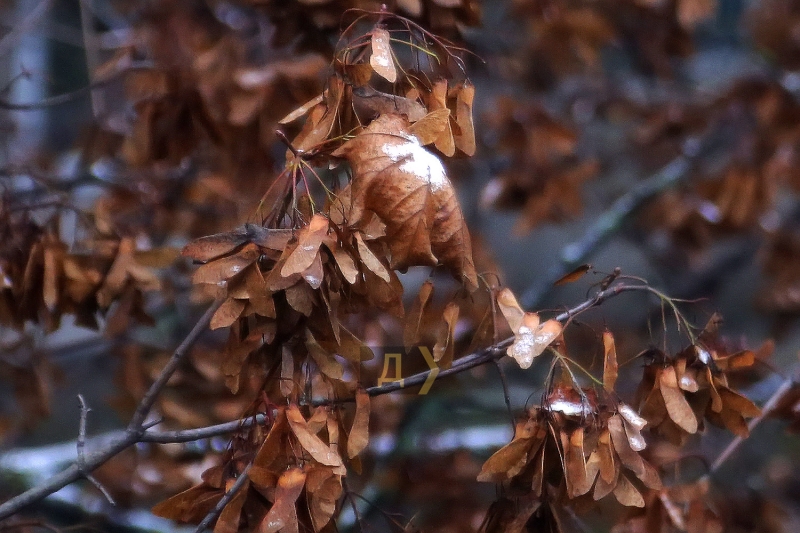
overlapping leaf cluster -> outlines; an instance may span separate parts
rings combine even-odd
[[[172,256],[168,251],[150,250],[138,250],[134,239],[102,235],[70,248],[61,239],[55,217],[48,224],[40,225],[27,210],[15,213],[5,210],[0,213],[0,233],[3,237],[0,255],[0,324],[20,330],[24,328],[26,321],[41,324],[46,331],[58,329],[62,316],[68,314],[75,315],[77,324],[98,329],[98,320],[105,317],[107,331],[112,334],[126,331],[131,316],[146,323],[151,322],[143,310],[143,293],[160,288],[160,282],[152,267],[168,265]]]
[[[701,429],[705,419],[742,437],[747,437],[749,433],[745,419],[760,415],[760,410],[752,401],[731,389],[728,383],[727,373],[751,368],[757,360],[756,353],[750,350],[729,353],[724,345],[718,341],[717,332],[719,317],[714,316],[698,337],[697,341],[671,358],[662,353],[655,353],[653,362],[646,366],[638,394],[642,414],[656,431],[675,443],[683,443],[687,436]],[[771,349],[768,343],[760,350],[767,352],[759,357],[766,356]]]
[[[340,427],[342,410],[319,407],[306,419],[297,405],[307,398],[333,399],[352,395],[362,364],[373,356],[361,338],[359,315],[380,313],[403,317],[402,286],[396,273],[414,266],[444,267],[468,293],[479,288],[469,232],[440,155],[471,154],[476,150],[471,111],[474,89],[467,81],[453,82],[429,78],[446,72],[432,64],[428,70],[413,70],[421,64],[403,62],[397,48],[407,39],[415,56],[423,46],[430,55],[441,54],[442,64],[459,61],[445,42],[430,36],[409,20],[382,14],[357,20],[338,52],[325,90],[280,121],[289,124],[305,116],[305,123],[295,138],[287,141],[286,166],[261,201],[262,224],[246,224],[233,231],[197,239],[184,248],[184,254],[201,264],[192,277],[195,286],[223,301],[211,319],[211,329],[230,327],[229,339],[220,358],[220,368],[233,392],[254,373],[261,377],[267,398],[289,400],[289,408],[281,408],[246,473],[247,459],[235,464],[235,457],[252,453],[233,444],[221,479],[214,469],[206,472],[203,483],[158,505],[156,513],[182,521],[198,522],[241,474],[249,479],[221,513],[216,526],[221,532],[250,526],[266,531],[328,530],[330,519],[339,508],[345,457],[358,470],[358,454],[366,447],[369,418],[369,397],[359,388],[351,428]],[[453,362],[455,327],[460,307],[451,305],[443,318],[443,327],[433,351],[435,360],[446,366]],[[331,173],[346,171],[350,179],[344,187],[329,187],[325,180]],[[428,305],[428,296],[420,294],[419,313]],[[246,510],[261,501],[257,513]]]
[[[644,507],[643,496],[630,480],[639,479],[647,488],[658,489],[662,485],[657,471],[638,454],[647,447],[641,432],[647,422],[625,403],[614,406],[598,401],[593,390],[579,391],[566,387],[556,387],[541,405],[530,410],[527,421],[518,423],[513,440],[487,460],[478,478],[481,481],[510,482],[509,487],[524,495],[532,494],[538,501],[572,499],[591,494],[591,499],[598,500],[612,493],[622,505]],[[529,514],[521,519],[522,525],[529,519]]]
[[[247,528],[268,532],[297,532],[301,530],[328,531],[336,530],[331,522],[342,494],[342,480],[346,472],[343,456],[353,461],[367,443],[367,427],[369,416],[369,397],[361,391],[357,396],[357,405],[351,429],[342,427],[340,418],[333,409],[317,408],[308,419],[295,405],[277,410],[265,437],[259,436],[260,428],[246,433],[239,439],[234,440],[221,465],[213,467],[205,472],[201,483],[158,504],[152,511],[158,515],[183,522],[199,523],[241,476],[246,476],[244,484],[222,510],[214,528],[215,533],[234,532]]]
[[[720,317],[715,314],[688,347],[671,357],[654,348],[638,355],[647,362],[635,399],[625,404],[616,391],[619,368],[616,343],[610,330],[602,333],[603,379],[594,381],[602,388],[581,388],[573,370],[587,371],[568,356],[563,324],[552,319],[540,325],[538,314],[523,311],[508,288],[497,295],[497,305],[514,332],[514,341],[506,351],[525,369],[546,350],[556,356],[541,404],[528,409],[526,418],[516,423],[513,440],[493,454],[483,465],[477,480],[499,483],[502,487],[501,498],[490,508],[483,526],[484,531],[534,531],[538,527],[566,531],[560,509],[567,507],[583,514],[611,494],[622,506],[644,508],[619,520],[613,531],[721,531],[722,523],[709,502],[707,481],[663,486],[661,477],[669,472],[663,457],[646,458],[648,443],[670,441],[677,446],[685,445],[690,435],[702,430],[704,419],[744,438],[749,434],[746,419],[760,415],[760,408],[732,388],[731,382],[743,374],[752,376],[754,363],[768,357],[773,347],[769,341],[756,351],[736,349],[718,336]],[[554,368],[560,368],[560,378],[554,379]]]

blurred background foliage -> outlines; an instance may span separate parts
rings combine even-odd
[[[285,147],[273,132],[297,133],[297,125],[279,126],[280,119],[321,92],[330,72],[330,58],[352,8],[378,10],[382,3],[365,0],[142,0],[16,0],[0,5],[0,210],[4,283],[0,356],[0,442],[5,450],[0,499],[42,479],[74,456],[73,442],[79,421],[75,394],[83,393],[91,405],[90,432],[99,434],[123,425],[144,388],[193,321],[199,300],[189,283],[190,265],[176,257],[190,239],[231,229],[253,218],[262,196],[281,168]],[[783,376],[793,375],[800,342],[800,69],[800,2],[792,0],[398,0],[386,6],[471,51],[462,57],[475,90],[476,156],[447,162],[473,237],[476,263],[519,293],[526,307],[558,311],[585,299],[588,289],[616,267],[688,302],[683,310],[700,328],[715,310],[724,315],[723,334],[732,345],[756,347],[770,337],[776,344],[761,381],[744,388],[754,401],[766,400]],[[359,519],[377,529],[477,531],[495,494],[492,486],[474,481],[485,457],[512,437],[501,384],[493,367],[484,367],[437,384],[429,396],[389,395],[373,399],[372,443],[361,482],[353,480]],[[145,512],[157,501],[192,484],[225,439],[188,445],[140,446],[102,468],[97,475],[121,504],[111,510],[89,485],[65,492],[39,509],[50,523],[106,530],[172,528]],[[723,491],[711,492],[728,531],[792,531],[797,525],[800,474],[797,441],[785,436],[783,423],[767,420],[718,475]],[[236,419],[252,400],[253,383],[232,396],[214,362],[224,337],[209,334],[159,403],[159,413],[178,428]],[[662,332],[659,302],[634,294],[604,304],[570,338],[571,350],[596,370],[603,354],[592,353],[592,341],[605,324],[615,332],[620,361],[629,361],[647,345],[678,347],[678,338]],[[104,282],[105,294],[87,299],[77,273],[72,295],[59,294],[63,310],[55,309],[44,278],[31,293],[13,288],[11,268],[37,254],[77,266]],[[526,372],[506,366],[511,403],[517,410],[539,400],[545,367]],[[683,452],[713,460],[730,438],[712,428]],[[412,269],[402,277],[408,306],[430,270]],[[556,279],[586,262],[590,272],[577,282],[554,287]],[[107,283],[110,269],[123,256],[131,274],[120,283]],[[392,326],[375,319],[372,343],[380,345]],[[355,528],[355,513],[345,509],[340,528]],[[636,360],[622,370],[634,376],[639,370]],[[620,380],[632,393],[638,377]],[[378,362],[368,375],[374,381],[383,369]],[[156,269],[157,280],[136,269]]]

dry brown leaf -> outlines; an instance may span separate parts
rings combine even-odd
[[[405,115],[410,123],[417,122],[427,115],[427,109],[417,100],[376,90],[368,85],[352,88],[352,104],[356,113],[365,123],[382,114],[392,114]]]
[[[296,508],[296,502],[301,493],[305,483],[306,475],[302,469],[294,467],[281,474],[275,493],[275,500],[269,511],[264,517],[258,528],[258,533],[275,533],[282,531],[289,533],[298,533],[299,529]]]
[[[645,504],[644,499],[636,487],[629,481],[625,475],[620,475],[613,493],[616,499],[623,505],[637,507],[644,507]]]
[[[569,436],[563,429],[561,433],[562,447],[564,449],[565,475],[568,495],[571,499],[584,494],[591,488],[591,483],[587,483],[587,477],[586,463],[584,451],[584,429],[580,426]]]
[[[153,514],[160,517],[185,523],[199,523],[214,507],[224,494],[219,489],[211,487],[205,484],[201,484],[190,488],[155,505],[151,510]]]
[[[521,471],[527,461],[527,454],[531,447],[531,438],[514,439],[514,440],[501,448],[496,452],[484,463],[476,480],[483,482],[501,482],[509,479]]]
[[[603,332],[604,358],[603,387],[609,392],[614,391],[618,373],[618,367],[616,349],[614,339],[612,333],[607,329]]]
[[[564,326],[553,318],[541,324],[537,313],[524,313],[521,325],[515,335],[515,341],[507,350],[507,354],[518,362],[521,368],[526,369],[530,367],[534,359],[538,356],[561,335]]]
[[[191,242],[184,247],[182,254],[193,259],[194,261],[204,263],[214,260],[231,253],[244,244],[250,242],[262,247],[274,250],[282,250],[292,235],[292,231],[288,229],[276,229],[266,228],[252,224],[246,224],[232,231],[208,236],[197,239]]]
[[[328,470],[329,474],[320,480],[318,484],[312,492],[311,498],[310,513],[313,525],[316,531],[321,531],[324,526],[329,522],[336,510],[336,504],[341,496],[342,492],[342,486],[341,477]],[[307,491],[309,488],[309,482],[307,481]]]
[[[44,247],[44,265],[42,294],[44,303],[48,310],[54,311],[58,305],[59,288],[61,279],[63,257],[67,247],[59,241],[55,240]]]
[[[679,0],[677,3],[677,19],[684,28],[691,29],[701,21],[709,19],[714,13],[717,7],[717,0]]]
[[[449,302],[443,312],[444,328],[441,333],[434,346],[433,353],[433,357],[438,366],[443,369],[450,368],[454,357],[455,339],[455,330],[458,319],[460,308],[455,302]]]
[[[294,274],[300,273],[312,266],[314,260],[318,257],[319,249],[328,231],[329,223],[328,219],[320,214],[315,214],[309,224],[300,231],[298,238],[298,244],[286,259],[281,270],[281,276],[288,277]]]
[[[233,298],[229,298],[217,309],[212,318],[210,324],[210,329],[217,329],[230,326],[240,317],[245,308],[246,302],[245,300],[238,300]]]
[[[347,158],[353,166],[351,223],[360,220],[367,209],[377,214],[386,225],[386,241],[390,247],[392,268],[403,270],[411,265],[434,266],[439,262],[450,268],[456,276],[465,282],[470,290],[477,288],[477,277],[473,261],[469,234],[453,188],[439,159],[421,146],[418,139],[409,133],[407,120],[398,115],[382,115],[352,140],[337,150],[334,155]]]
[[[474,86],[466,80],[455,88],[456,96],[455,121],[458,127],[458,131],[454,135],[455,146],[468,156],[473,156],[476,151],[476,144],[473,120],[473,104],[475,92]]]
[[[404,346],[408,349],[416,345],[420,340],[420,333],[423,317],[433,292],[434,286],[430,280],[426,280],[420,288],[418,295],[406,317],[403,336],[404,342]]]
[[[610,434],[608,430],[604,430],[598,438],[598,444],[596,449],[600,462],[600,478],[608,484],[612,484],[615,482],[618,469],[612,448]]]
[[[249,244],[235,254],[215,260],[202,265],[195,271],[192,277],[193,284],[206,284],[217,285],[244,271],[248,266],[256,261],[261,254],[255,245]]]
[[[355,284],[358,279],[359,271],[353,258],[348,251],[343,248],[335,239],[329,236],[324,242],[326,246],[333,256],[336,263],[342,273],[342,274],[349,284]]]
[[[384,281],[388,283],[390,280],[390,273],[364,241],[361,233],[357,232],[355,235],[359,255],[362,262],[366,267]]]
[[[281,348],[281,363],[280,386],[281,394],[285,397],[290,397],[295,387],[295,381],[294,372],[295,368],[294,363],[294,359],[291,348],[286,343]]]
[[[339,116],[344,93],[344,83],[338,76],[334,76],[329,79],[328,86],[324,93],[324,102],[312,108],[301,132],[294,138],[292,143],[295,149],[304,152],[309,150],[328,139],[332,132]],[[287,149],[287,159],[291,160],[294,154]]]
[[[518,303],[512,291],[507,288],[505,288],[498,294],[496,299],[501,312],[505,318],[514,334],[518,333],[519,329],[522,325],[525,312]]]
[[[582,278],[585,273],[592,268],[592,265],[587,263],[588,264],[583,264],[568,273],[564,275],[555,282],[554,281],[554,285],[557,286],[563,285],[574,282]]]
[[[660,371],[659,380],[659,386],[669,417],[680,427],[688,433],[693,434],[697,432],[698,426],[698,421],[692,409],[681,390],[679,389],[675,370],[673,366],[668,366]]]
[[[263,443],[261,445],[253,462],[253,466],[258,466],[269,470],[273,464],[282,453],[284,438],[288,431],[288,422],[285,409],[281,408],[278,411],[273,424]]]
[[[315,302],[315,298],[314,291],[306,283],[296,283],[285,290],[286,299],[290,306],[294,309],[306,316],[310,316],[313,310]]]
[[[433,143],[445,130],[448,127],[450,119],[450,110],[446,108],[432,111],[410,126],[409,132],[416,137],[423,146]]]
[[[365,390],[360,386],[355,393],[356,407],[353,423],[347,441],[347,453],[349,458],[354,458],[366,448],[369,442],[370,397]]]
[[[438,80],[433,86],[428,101],[428,105],[429,111],[433,112],[443,109],[448,109],[447,104],[447,80]],[[434,146],[441,152],[448,157],[452,157],[455,153],[456,146],[453,132],[450,121],[448,120],[443,130],[439,135],[434,142]]]
[[[245,480],[244,484],[223,509],[220,513],[212,533],[237,533],[239,529],[242,508],[246,500],[249,487],[249,481]]]
[[[323,102],[324,94],[321,93],[285,116],[285,117],[278,121],[278,123],[283,125],[288,124],[307,114],[313,107]]]
[[[318,436],[314,434],[308,429],[306,421],[295,404],[291,404],[286,411],[286,417],[293,432],[297,438],[301,446],[318,462],[324,465],[336,467],[343,466],[342,460],[338,453],[334,451],[321,440]]]
[[[322,373],[333,379],[341,379],[344,371],[342,366],[333,355],[329,353],[317,343],[310,330],[307,330],[306,344],[309,354],[317,365]]]

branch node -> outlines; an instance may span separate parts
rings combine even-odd
[[[88,413],[92,410],[88,406],[82,394],[78,394],[77,397],[80,405],[79,432],[76,446],[77,450],[77,459],[76,464],[80,475],[89,481],[102,493],[105,498],[112,506],[116,506],[114,499],[104,486],[90,473],[86,467],[85,450],[86,432]]]

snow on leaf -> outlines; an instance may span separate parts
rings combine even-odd
[[[534,359],[538,356],[561,334],[563,327],[560,322],[552,319],[540,325],[538,314],[534,313],[525,313],[522,324],[515,336],[515,342],[507,350],[508,355],[515,359],[522,369],[526,369],[530,367]]]
[[[392,55],[389,32],[383,28],[376,28],[372,33],[371,45],[372,49],[372,54],[370,57],[370,64],[376,73],[391,83],[397,82],[397,72]]]
[[[389,245],[392,268],[403,270],[411,266],[434,266],[440,263],[450,268],[456,277],[464,281],[470,290],[477,288],[477,277],[472,256],[470,237],[453,187],[439,158],[425,149],[417,138],[408,131],[408,122],[403,116],[388,114],[379,117],[358,135],[336,151],[333,155],[348,158],[354,172],[351,195],[350,223],[354,224],[366,216],[365,211],[373,211],[386,225],[385,242]]]

